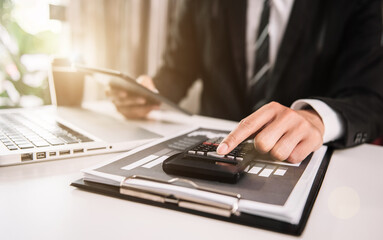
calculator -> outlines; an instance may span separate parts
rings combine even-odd
[[[245,141],[240,144],[227,155],[220,155],[215,152],[222,139],[224,138],[220,137],[216,138],[207,139],[197,144],[178,154],[172,156],[163,162],[162,167],[164,171],[168,174],[218,181],[232,183],[236,183],[244,173],[249,169],[251,164],[255,158],[256,154],[252,140]]]

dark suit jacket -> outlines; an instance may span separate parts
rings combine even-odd
[[[295,0],[287,27],[277,57],[268,88],[269,100],[289,106],[297,99],[308,98],[316,98],[322,100],[342,116],[345,126],[345,137],[331,144],[337,147],[347,147],[370,141],[383,134],[383,60],[381,0]],[[185,1],[176,17],[170,31],[167,48],[164,55],[164,64],[153,79],[160,92],[174,101],[178,101],[185,96],[188,89],[196,79],[202,78],[204,86],[201,103],[202,114],[225,119],[239,120],[252,113],[246,93],[246,60],[245,56],[246,8],[247,0],[201,0]]]

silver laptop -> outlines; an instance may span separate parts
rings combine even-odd
[[[31,108],[22,108],[0,109],[0,166],[28,163],[59,159],[112,152],[125,151],[152,140],[161,136],[141,128],[130,122],[116,119],[112,117],[81,108],[69,107],[57,107],[51,104],[45,104],[44,106]],[[55,96],[53,87],[47,87],[46,90],[51,97]]]

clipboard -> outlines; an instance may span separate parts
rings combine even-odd
[[[238,211],[236,204],[228,205],[222,204],[218,205],[210,202],[201,201],[197,199],[187,199],[172,195],[165,195],[160,193],[134,187],[127,185],[126,181],[130,179],[135,179],[147,181],[153,181],[162,184],[175,184],[182,183],[183,187],[187,187],[215,194],[219,194],[238,199],[242,197],[238,194],[230,192],[220,191],[210,188],[201,187],[191,181],[177,178],[166,181],[159,180],[149,177],[135,175],[124,179],[119,186],[114,186],[87,181],[80,179],[70,184],[86,191],[102,194],[132,201],[187,213],[229,222],[263,229],[297,236],[301,235],[307,223],[310,214],[323,181],[333,150],[328,148],[317,172],[315,177],[305,204],[303,212],[298,224],[293,224],[265,217],[243,213]]]

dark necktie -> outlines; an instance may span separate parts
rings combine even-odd
[[[258,30],[256,41],[255,54],[255,63],[253,67],[253,74],[249,82],[249,99],[253,112],[259,108],[267,102],[266,98],[266,89],[268,81],[270,69],[269,56],[269,47],[270,43],[269,38],[269,33],[268,29],[270,12],[270,0],[265,0],[263,5],[263,9]]]

